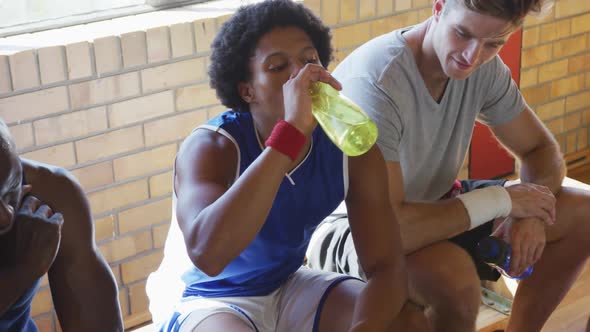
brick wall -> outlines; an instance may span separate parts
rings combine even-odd
[[[0,55],[0,115],[9,125],[21,152],[25,157],[67,167],[79,179],[88,194],[95,219],[96,237],[100,250],[110,263],[120,288],[120,299],[127,328],[150,320],[144,288],[146,276],[158,266],[169,221],[172,162],[179,143],[195,127],[223,110],[208,86],[206,75],[208,45],[225,16],[170,25],[64,45],[24,51],[8,55]],[[527,19],[524,32],[521,84],[524,96],[555,135],[565,153],[570,154],[587,148],[590,119],[590,2],[577,0],[558,0],[550,15],[543,20]],[[431,14],[430,0],[305,0],[305,4],[317,13],[333,28],[336,64],[355,48],[371,38],[396,28],[421,22]],[[33,304],[33,314],[43,331],[54,331],[57,326],[46,279]]]
[[[523,44],[521,82],[523,94],[560,143],[563,152],[567,155],[586,149],[588,145],[588,130],[590,123],[590,1],[561,0],[556,2],[554,9],[548,17],[542,20],[527,20],[523,34]]]

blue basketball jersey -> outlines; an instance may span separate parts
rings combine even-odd
[[[283,179],[269,214],[262,228],[250,245],[217,276],[208,276],[194,266],[184,273],[182,278],[186,285],[183,296],[223,297],[228,296],[257,296],[266,295],[278,288],[302,265],[307,247],[312,234],[319,223],[333,211],[343,200],[347,191],[348,171],[347,157],[331,142],[319,125],[313,133],[311,147],[304,160]],[[262,152],[264,148],[256,133],[251,114],[247,112],[226,111],[199,128],[213,130],[227,137],[235,143],[239,154],[239,165],[238,174],[243,174],[246,169]]]
[[[0,317],[0,331],[13,332],[39,332],[34,322],[30,316],[31,307],[31,303],[37,291],[40,281],[37,281],[33,286],[26,290],[24,294],[15,302],[5,314]]]

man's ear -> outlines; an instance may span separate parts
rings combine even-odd
[[[255,101],[255,97],[254,90],[252,87],[251,83],[247,82],[242,82],[238,83],[238,91],[241,97],[245,102],[249,104]]]
[[[433,5],[432,12],[435,19],[437,22],[439,20],[443,13],[444,8],[446,4],[446,1],[444,0],[435,0],[433,3]]]

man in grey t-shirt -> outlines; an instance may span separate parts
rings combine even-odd
[[[561,186],[566,169],[558,145],[550,133],[527,105],[511,78],[509,70],[497,56],[501,47],[520,26],[525,15],[532,11],[539,11],[544,4],[543,0],[434,0],[433,16],[420,24],[375,38],[349,55],[335,70],[334,75],[343,84],[343,93],[356,102],[376,121],[380,131],[378,143],[387,162],[391,200],[400,221],[410,280],[410,296],[415,303],[424,307],[429,326],[437,331],[473,331],[480,301],[479,278],[496,279],[473,254],[479,240],[493,233],[511,243],[513,250],[509,275],[518,276],[534,263],[534,273],[520,283],[506,331],[539,331],[571,286],[590,254],[590,248],[584,244],[590,234],[590,193]],[[489,126],[498,139],[521,163],[521,183],[487,182],[455,182],[469,145],[475,120]],[[321,225],[312,240],[308,254],[309,266],[364,276],[356,264],[356,257],[344,218]],[[463,191],[460,195],[445,195],[454,186]]]

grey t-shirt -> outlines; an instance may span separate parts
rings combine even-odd
[[[419,72],[411,51],[401,33],[412,27],[377,37],[358,48],[339,64],[333,74],[343,84],[343,93],[363,108],[376,123],[379,130],[378,144],[386,161],[400,162],[403,176],[406,199],[410,201],[430,201],[438,199],[449,190],[461,167],[468,148],[476,119],[487,126],[494,126],[510,121],[524,109],[525,102],[511,77],[510,71],[498,57],[483,65],[465,80],[450,80],[439,104],[431,97]]]

